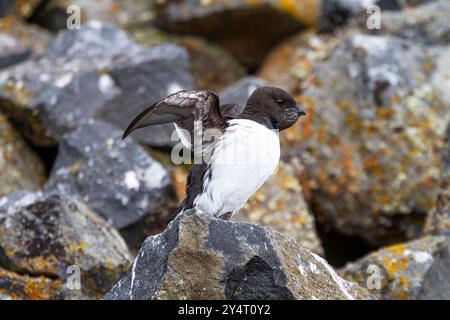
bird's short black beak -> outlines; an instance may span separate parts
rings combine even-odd
[[[294,107],[295,112],[300,116],[302,116],[306,115],[306,111],[301,107],[302,106],[296,105],[296,107]]]

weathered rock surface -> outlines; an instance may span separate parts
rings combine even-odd
[[[46,176],[44,166],[39,158],[16,131],[9,123],[5,116],[0,113],[0,196],[6,195],[15,191],[22,189],[33,191],[40,189],[44,184]]]
[[[174,219],[164,233],[149,238],[145,241],[128,274],[117,283],[104,299],[283,299],[366,299],[370,297],[365,290],[350,282],[343,280],[335,272],[323,259],[306,249],[301,248],[295,241],[271,230],[256,225],[219,220],[207,215],[190,212]]]
[[[115,27],[97,23],[89,23],[81,29],[62,32],[48,48],[43,56],[6,69],[0,73],[0,109],[9,115],[34,143],[41,145],[52,144],[55,137],[58,141],[63,134],[76,128],[80,122],[93,117],[107,121],[122,129],[141,111],[159,99],[175,91],[192,87],[192,80],[188,70],[187,54],[185,50],[175,45],[167,44],[154,48],[144,49],[131,40],[125,32]],[[146,129],[137,133],[136,137],[147,143],[159,146],[174,144],[170,138],[173,126],[166,125]]]
[[[52,38],[49,32],[37,26],[23,23],[24,22],[14,17],[0,18],[0,68],[2,68],[18,63],[27,59],[34,54],[42,54]]]
[[[432,1],[426,2],[422,5],[403,11],[383,11],[381,15],[381,29],[377,30],[369,31],[366,26],[367,16],[361,16],[355,21],[355,25],[359,25],[361,32],[371,32],[378,35],[383,34],[395,35],[415,42],[421,42],[425,44],[450,44],[450,22],[448,18],[450,15],[450,3],[445,0],[440,1]]]
[[[121,141],[122,132],[103,122],[95,121],[89,121],[81,124],[76,130],[63,136],[58,155],[47,186],[48,189],[57,189],[69,194],[79,194],[85,203],[95,212],[100,214],[107,220],[111,221],[114,227],[121,229],[139,221],[147,215],[157,212],[162,207],[173,201],[171,180],[166,170],[141,147],[131,139]]]
[[[271,47],[285,37],[294,33],[303,27],[315,24],[319,15],[321,0],[293,1],[280,1],[276,0],[250,1],[237,0],[229,1],[224,0],[203,2],[199,0],[187,1],[159,1],[156,6],[156,26],[171,32],[201,36],[217,43],[228,49],[248,67],[253,68],[259,64]]]
[[[343,233],[360,237],[374,245],[397,242],[407,238],[413,238],[420,234],[424,217],[434,206],[438,189],[442,162],[441,155],[446,126],[449,120],[448,86],[450,50],[438,47],[427,47],[395,37],[361,35],[351,30],[331,37],[327,36],[301,35],[304,45],[288,53],[294,66],[287,70],[289,77],[278,78],[281,69],[275,69],[272,74],[269,66],[264,67],[264,75],[268,75],[267,80],[280,86],[287,85],[307,110],[308,115],[300,125],[289,129],[282,137],[282,144],[289,152],[292,161],[301,161],[305,168],[299,175],[308,201],[320,221],[333,227]]]
[[[74,272],[71,268],[79,268],[81,275],[81,292],[90,298],[97,298],[105,294],[129,267],[131,258],[128,249],[119,234],[111,228],[100,218],[77,200],[60,194],[44,193],[17,192],[9,196],[0,198],[0,267],[19,274],[31,277],[45,277],[49,280],[42,279],[37,283],[42,289],[33,289],[35,294],[43,294],[54,291],[60,287],[62,295],[66,284],[62,285]],[[13,287],[9,294],[20,294]],[[3,278],[0,282],[8,283],[7,279]],[[25,279],[19,279],[19,284]]]
[[[437,237],[430,236],[410,242],[396,245],[381,249],[355,262],[347,264],[340,273],[343,277],[351,281],[355,281],[375,295],[383,299],[450,299],[450,259],[449,238],[441,236]]]
[[[295,174],[296,171],[294,165],[285,162],[281,160],[278,169],[253,196],[234,219],[253,223],[272,228],[277,231],[290,236],[304,247],[322,255],[323,250],[315,228],[315,220],[306,203],[302,194],[302,188]],[[244,78],[221,93],[220,98],[222,104],[236,104],[241,107],[245,106],[248,99],[255,89],[268,84],[258,78],[249,76]],[[223,114],[230,115],[234,115],[240,113],[242,108],[225,108],[221,110]],[[269,209],[270,214],[266,214]]]

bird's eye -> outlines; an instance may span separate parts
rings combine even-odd
[[[282,104],[283,106],[284,100],[283,99],[276,99],[277,104],[281,106]]]

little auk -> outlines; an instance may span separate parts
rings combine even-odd
[[[280,157],[280,141],[277,133],[294,125],[301,116],[306,114],[291,95],[277,87],[262,87],[255,90],[249,98],[244,108],[233,104],[228,104],[221,107],[218,95],[208,90],[188,90],[175,93],[157,102],[140,113],[131,123],[124,133],[123,138],[125,138],[136,129],[148,126],[173,122],[182,145],[194,151],[194,156],[203,156],[206,160],[193,165],[188,175],[185,198],[176,214],[191,209],[211,214],[216,217],[228,220],[242,208],[247,201],[276,170]],[[207,134],[213,138],[206,138]]]

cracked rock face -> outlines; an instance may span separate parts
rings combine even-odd
[[[0,72],[0,110],[4,111],[25,133],[32,142],[38,145],[51,145],[65,133],[74,129],[84,120],[94,118],[109,122],[119,128],[124,129],[138,113],[155,102],[171,93],[192,87],[192,80],[188,70],[187,52],[182,48],[171,43],[148,49],[143,48],[130,39],[126,33],[116,27],[95,22],[86,24],[82,29],[62,31],[54,42],[49,46],[43,55],[12,67]],[[163,146],[175,144],[171,141],[172,125],[163,125],[143,130],[134,136],[150,145]]]
[[[21,189],[26,189],[32,191],[42,188],[46,177],[44,166],[41,161],[3,115],[0,112],[0,196],[6,195]]]
[[[450,299],[450,251],[449,247],[450,239],[442,236],[432,236],[421,238],[417,240],[392,246],[378,250],[361,259],[348,264],[339,273],[348,280],[355,281],[375,295],[383,299]]]
[[[106,299],[286,299],[369,299],[368,293],[355,284],[344,280],[319,256],[299,246],[295,241],[269,229],[247,223],[222,221],[205,214],[200,214],[190,211],[171,222],[165,232],[147,239],[135,259],[129,273],[118,282],[105,297]]]
[[[95,299],[107,292],[129,266],[131,257],[125,244],[119,234],[77,200],[59,194],[49,193],[34,193],[21,191],[0,199],[0,267],[14,273],[18,273],[33,278],[40,277],[36,284],[44,290],[35,290],[35,294],[44,294],[49,291],[49,299],[55,296],[55,290],[59,290],[59,294],[63,297],[70,297],[73,293],[67,292],[66,283],[73,272],[71,268],[79,268],[81,279],[81,294]],[[15,289],[13,275],[0,272],[0,292],[5,291],[10,294],[26,297],[27,289]],[[18,285],[25,281],[24,277],[19,277]]]
[[[320,221],[345,234],[359,237],[376,246],[411,239],[420,234],[425,215],[434,207],[439,186],[442,164],[441,154],[444,144],[445,131],[449,120],[449,105],[447,81],[449,74],[450,49],[440,47],[429,47],[392,36],[368,36],[350,30],[334,37],[303,35],[299,43],[305,43],[301,48],[285,46],[279,50],[287,50],[287,56],[296,60],[296,67],[286,71],[289,77],[278,78],[279,68],[271,71],[268,64],[264,70],[267,80],[277,84],[286,84],[286,79],[290,79],[288,86],[308,112],[300,125],[289,128],[281,138],[283,147],[287,150],[292,161],[300,161],[305,168],[298,173],[307,199]]]
[[[68,194],[78,194],[91,209],[111,222],[115,228],[121,229],[139,221],[147,215],[155,213],[160,207],[165,206],[173,200],[172,193],[172,184],[167,171],[140,146],[131,139],[121,140],[121,132],[106,123],[98,121],[89,121],[82,124],[74,131],[63,136],[58,155],[47,186],[49,190],[56,189]]]

